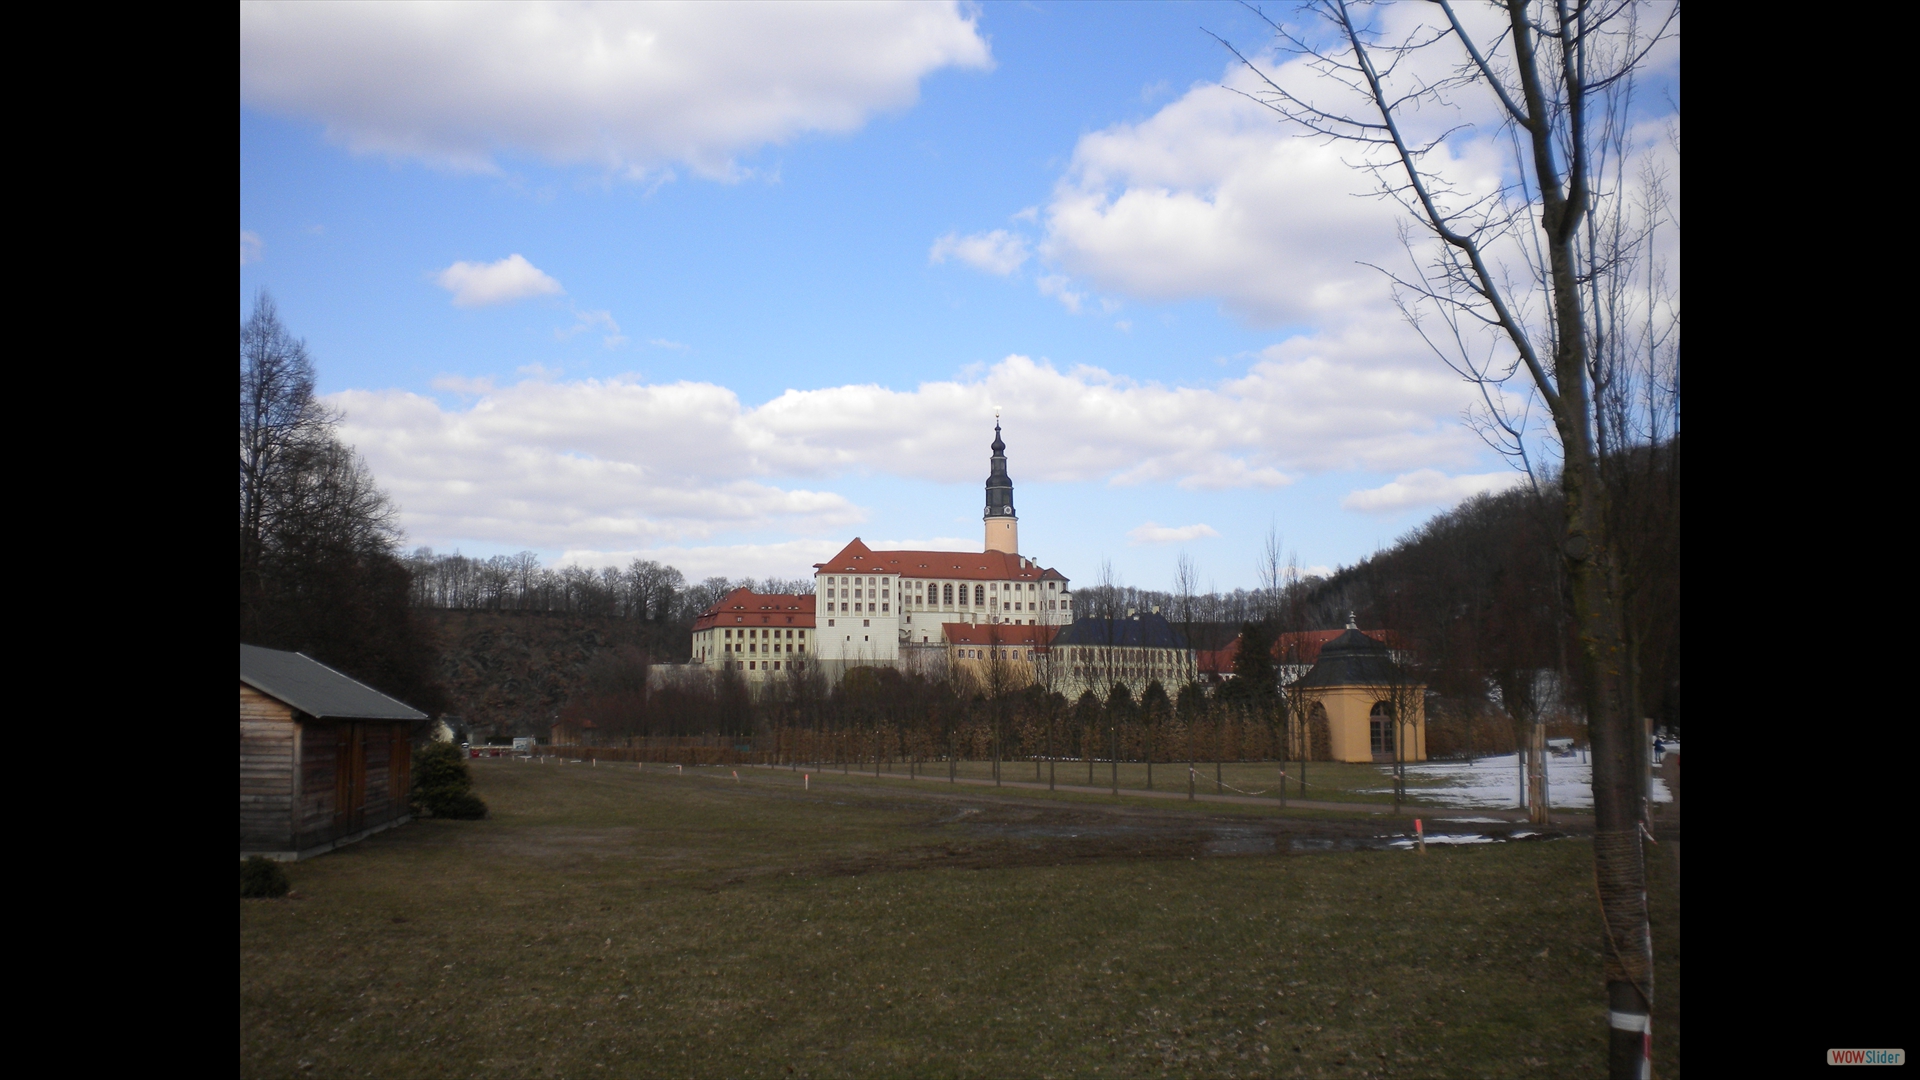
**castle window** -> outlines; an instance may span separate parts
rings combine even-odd
[[[985,605],[985,590],[983,585],[974,585],[974,603],[977,605]]]
[[[944,586],[945,603],[949,605],[953,604],[954,600],[953,589],[953,585],[949,583]]]

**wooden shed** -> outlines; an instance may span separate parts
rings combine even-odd
[[[240,853],[290,861],[315,855],[409,820],[411,742],[413,725],[428,718],[422,713],[300,653],[240,645]]]

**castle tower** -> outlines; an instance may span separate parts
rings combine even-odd
[[[1007,473],[1005,447],[1001,437],[1000,426],[996,419],[994,440],[991,446],[992,453],[990,475],[986,482],[985,533],[984,550],[1015,554],[1019,551],[1016,513],[1013,501],[1012,483]]]

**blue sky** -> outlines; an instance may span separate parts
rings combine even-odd
[[[1511,473],[1459,420],[1472,397],[1393,312],[1383,277],[1358,263],[1405,260],[1392,216],[1339,151],[1296,136],[1219,83],[1244,76],[1206,29],[1257,50],[1266,34],[1238,4],[548,7],[242,6],[241,317],[263,288],[310,347],[344,430],[400,505],[409,543],[481,555],[531,549],[551,563],[663,558],[691,575],[797,577],[856,534],[874,545],[976,546],[994,407],[1002,409],[1026,552],[1086,583],[1105,558],[1126,583],[1165,588],[1183,551],[1217,587],[1251,586],[1269,527],[1311,568],[1350,564],[1466,494],[1512,483]],[[1463,176],[1483,167],[1472,141],[1456,140]]]

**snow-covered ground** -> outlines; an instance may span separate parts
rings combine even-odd
[[[1410,796],[1451,808],[1470,809],[1514,808],[1519,806],[1519,770],[1516,755],[1510,754],[1472,761],[1450,761],[1409,764],[1406,768]],[[1548,758],[1548,801],[1551,806],[1573,809],[1591,809],[1591,766],[1582,753],[1569,756]],[[1661,778],[1653,779],[1653,801],[1671,802],[1671,795]],[[1678,751],[1677,741],[1666,745],[1669,753]],[[1382,766],[1382,776],[1391,776],[1391,766]],[[1391,792],[1391,783],[1373,791]]]

